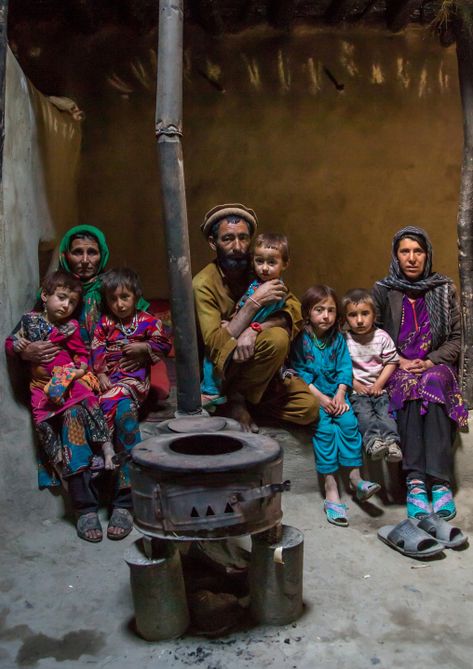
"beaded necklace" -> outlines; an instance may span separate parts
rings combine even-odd
[[[316,334],[312,331],[311,336],[316,347],[320,350],[324,350],[327,346],[327,341],[322,339],[322,340],[318,338]]]
[[[138,315],[136,311],[135,312],[131,322],[129,326],[124,325],[121,319],[119,319],[118,326],[119,328],[126,337],[132,336],[136,332],[138,325]]]

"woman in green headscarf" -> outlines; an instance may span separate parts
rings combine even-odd
[[[59,267],[81,279],[83,294],[83,300],[81,313],[79,319],[81,330],[81,335],[86,345],[90,346],[93,330],[102,312],[101,282],[100,275],[104,270],[109,258],[109,251],[104,234],[94,226],[84,224],[71,228],[62,238],[59,249]]]
[[[59,267],[81,279],[83,293],[83,303],[79,321],[81,328],[81,337],[89,348],[91,342],[93,331],[102,313],[101,281],[100,276],[104,270],[109,258],[109,251],[104,234],[95,226],[84,224],[72,228],[63,236],[59,248]],[[146,311],[150,304],[141,297],[137,305],[137,310]]]

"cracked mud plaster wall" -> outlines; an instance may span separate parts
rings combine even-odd
[[[7,505],[12,518],[30,511],[32,507],[44,513],[58,505],[50,494],[38,492],[30,416],[24,391],[27,379],[21,375],[21,367],[7,362],[3,350],[3,342],[24,311],[32,308],[38,286],[38,248],[40,241],[46,244],[55,237],[56,220],[68,227],[76,222],[77,204],[75,196],[76,171],[80,145],[80,129],[58,111],[40,94],[29,83],[12,54],[8,51],[6,73],[5,140],[3,160],[3,174],[2,211],[0,217],[0,303],[1,307],[0,332],[2,351],[0,358],[0,423],[1,427],[0,468],[0,499],[3,505]]]
[[[185,32],[184,113],[183,141],[193,273],[199,270],[211,256],[198,228],[204,212],[216,203],[240,201],[256,209],[262,228],[288,234],[293,262],[287,273],[288,284],[299,295],[314,282],[327,282],[341,292],[353,286],[368,286],[387,272],[392,234],[402,225],[413,224],[427,228],[435,246],[435,268],[457,278],[456,224],[462,142],[462,127],[455,48],[443,49],[427,30],[413,29],[399,36],[371,28],[329,31],[300,26],[288,37],[262,27],[216,40],[193,28]],[[93,64],[102,71],[103,96],[83,97],[87,113],[81,185],[81,220],[103,226],[112,247],[112,262],[128,262],[142,273],[147,297],[168,295],[154,135],[154,36],[135,44],[131,38],[111,55],[113,41],[107,43],[108,59]]]

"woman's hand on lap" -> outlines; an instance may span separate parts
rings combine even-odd
[[[123,358],[120,365],[121,369],[126,372],[133,372],[137,371],[141,368],[151,364],[150,355],[150,348],[146,342],[132,342],[127,344],[122,348],[123,354]]]
[[[98,374],[97,375],[97,379],[98,377],[101,392],[105,392],[109,390],[112,386],[112,385],[108,376],[104,373],[100,373]]]
[[[149,348],[147,343],[143,342],[133,342],[125,344],[122,349],[123,353],[126,358],[131,359],[138,360],[149,359]]]
[[[51,362],[60,350],[59,346],[47,341],[30,342],[27,347],[20,353],[20,356],[23,360],[31,362],[36,365]]]
[[[421,374],[429,369],[435,365],[431,360],[427,359],[424,360],[420,359],[416,359],[412,361],[411,360],[412,364],[409,370],[410,371],[415,374]]]

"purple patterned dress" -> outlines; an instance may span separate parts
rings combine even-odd
[[[407,401],[414,400],[421,400],[420,414],[425,415],[429,403],[444,404],[447,416],[461,427],[466,426],[468,421],[468,412],[463,400],[456,377],[455,371],[451,366],[444,364],[438,364],[420,374],[415,374],[398,368],[392,375],[387,383],[386,388],[390,396],[390,411],[394,412],[402,408]],[[419,359],[425,360],[432,349],[432,338],[429,317],[424,297],[419,297],[412,303],[405,294],[403,298],[401,324],[397,342],[397,348],[402,357],[410,360]]]

